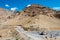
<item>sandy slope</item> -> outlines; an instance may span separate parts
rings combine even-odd
[[[23,17],[20,19],[19,20],[19,16],[14,19],[9,20],[6,22],[2,23],[2,25],[22,25],[24,27],[28,27],[33,26],[37,27],[38,26],[41,28],[47,28],[53,30],[60,30],[60,19],[55,18],[53,17],[49,17],[45,15],[38,15],[40,16],[31,17],[33,18],[29,17]]]

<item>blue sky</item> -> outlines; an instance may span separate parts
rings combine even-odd
[[[27,5],[32,4],[39,4],[43,6],[49,7],[53,9],[60,10],[60,0],[0,0],[0,7],[3,8],[10,10],[21,10],[27,6]]]

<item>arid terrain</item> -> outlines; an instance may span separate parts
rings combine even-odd
[[[9,11],[2,8],[0,8],[0,40],[60,40],[60,11],[58,11],[48,8],[50,7],[45,7],[37,4],[33,4],[30,6],[26,7],[21,11],[14,12],[16,11],[12,12],[14,11]]]

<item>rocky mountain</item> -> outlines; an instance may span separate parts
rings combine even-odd
[[[21,26],[25,31],[53,31],[53,30],[60,30],[60,12],[59,11],[54,10],[47,7],[42,6],[37,4],[32,4],[31,6],[29,6],[23,9],[22,11],[14,12],[13,13],[11,11],[7,11],[7,10],[0,8],[0,19],[1,21],[0,21],[0,37],[1,35],[4,37],[7,35],[7,37],[14,36],[14,34],[16,30],[14,28],[16,28],[16,26]],[[8,32],[8,33],[5,33],[5,32]],[[4,33],[5,33],[5,36]],[[7,30],[5,31],[5,30]],[[1,31],[2,30],[2,31]],[[8,30],[9,30],[9,31]],[[7,34],[8,34],[8,35]],[[16,34],[15,35],[16,35]]]
[[[11,15],[11,12],[2,8],[0,8],[0,23],[6,21],[7,21],[7,16]]]
[[[30,27],[31,26],[36,27],[37,26],[41,27],[45,28],[43,27],[51,28],[52,26],[53,30],[55,27],[55,29],[59,29],[60,27],[60,21],[59,23],[60,19],[60,13],[56,11],[46,7],[41,6],[36,4],[32,4],[31,6],[27,7],[23,10],[21,12],[15,13],[9,16],[10,17],[7,17],[12,19],[5,21],[7,22],[0,23],[3,25],[22,25],[24,27]],[[13,19],[13,17],[14,17],[14,18]]]

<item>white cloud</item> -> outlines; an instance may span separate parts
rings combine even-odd
[[[26,6],[28,7],[32,5],[30,4],[28,5]]]
[[[60,10],[60,7],[53,7],[54,10]]]
[[[9,7],[9,5],[7,4],[4,5],[7,7]]]
[[[14,7],[10,9],[12,10],[10,11],[14,11],[19,8],[15,7]]]

